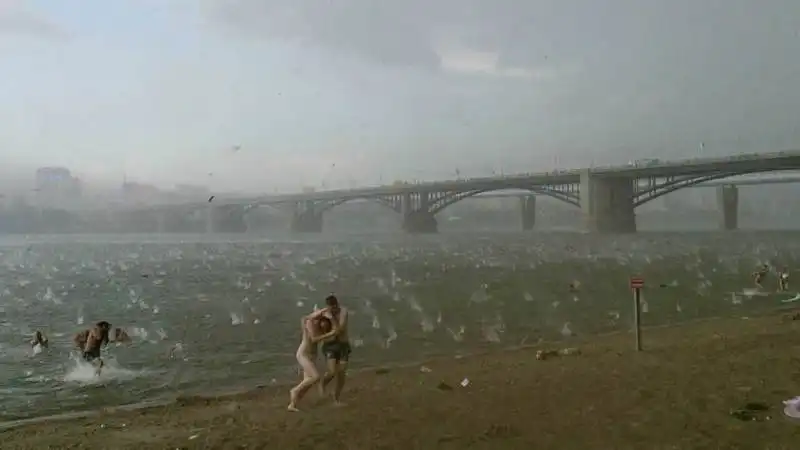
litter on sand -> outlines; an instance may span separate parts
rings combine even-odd
[[[793,419],[800,419],[800,396],[789,400],[784,401],[783,403],[785,407],[783,411],[786,416]]]

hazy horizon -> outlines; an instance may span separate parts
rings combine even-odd
[[[800,131],[795,118],[800,109],[796,80],[800,78],[800,3],[778,0],[756,3],[744,0],[671,1],[617,0],[571,2],[541,1],[416,0],[375,2],[366,0],[103,1],[85,0],[79,9],[65,2],[0,0],[0,121],[0,177],[5,185],[32,182],[36,166],[63,165],[90,184],[117,186],[124,179],[166,187],[183,183],[206,185],[216,191],[298,191],[302,186],[339,187],[405,180],[484,175],[623,162],[633,158],[677,158],[800,148]]]

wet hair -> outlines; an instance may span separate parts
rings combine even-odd
[[[110,335],[109,337],[111,326],[111,324],[105,321],[101,321],[96,324],[96,326],[102,330],[102,341],[104,344],[108,344],[110,340]]]
[[[328,318],[323,316],[318,318],[317,322],[317,326],[320,332],[324,334],[332,330],[333,325],[331,320]]]
[[[338,299],[335,295],[331,294],[332,295],[328,295],[325,299],[325,304],[330,307],[338,307],[339,305]]]

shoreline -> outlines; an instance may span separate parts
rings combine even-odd
[[[152,399],[134,403],[124,404],[31,417],[0,422],[0,433],[23,427],[40,424],[64,422],[91,418],[110,413],[114,414],[180,406],[184,403],[200,403],[214,401],[234,400],[238,398],[261,394],[267,391],[286,392],[288,399],[288,391],[294,384],[289,382],[277,382],[275,383],[260,383],[219,388],[215,393],[203,394],[195,393],[191,391],[167,393]],[[489,344],[460,353],[452,354],[434,354],[410,361],[400,361],[361,367],[349,371],[350,377],[357,377],[378,371],[404,370],[421,366],[432,361],[460,360],[513,352],[537,349],[544,347],[580,347],[591,344],[595,341],[632,334],[634,330],[617,330],[608,332],[554,340],[539,340],[533,343],[526,343],[527,337],[518,344],[503,346],[493,346]],[[718,316],[692,319],[675,323],[642,326],[642,332],[662,330],[675,330],[711,322],[737,320],[756,320],[783,314],[800,309],[800,304],[788,303],[765,310],[754,311],[748,316]],[[643,338],[647,343],[647,334]]]
[[[782,401],[798,394],[792,369],[798,361],[785,351],[800,346],[790,340],[800,331],[800,320],[788,321],[783,313],[777,312],[760,317],[708,319],[678,326],[654,328],[644,335],[645,351],[635,353],[629,332],[572,341],[567,345],[580,347],[582,354],[537,361],[533,348],[564,346],[561,342],[485,351],[462,357],[442,357],[424,361],[425,370],[415,362],[394,368],[365,368],[351,378],[343,399],[351,405],[339,409],[313,394],[301,404],[302,413],[286,412],[286,389],[276,385],[228,396],[181,398],[167,405],[135,410],[116,409],[99,415],[22,425],[2,431],[7,448],[111,448],[120,449],[207,448],[368,449],[449,448],[560,449],[584,448],[588,438],[595,448],[661,449],[666,448],[753,448],[790,449],[796,447],[796,421],[780,420]],[[766,420],[741,422],[728,413],[753,400],[768,405]]]

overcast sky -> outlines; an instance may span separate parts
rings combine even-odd
[[[177,183],[210,184],[212,188],[258,191],[294,190],[303,185],[375,184],[382,180],[453,177],[457,168],[464,175],[540,170],[624,161],[633,158],[695,156],[701,151],[718,154],[800,148],[800,1],[794,0],[113,0],[0,0],[0,175],[31,178],[33,167],[62,164],[86,179],[118,182],[124,178],[167,186]]]

